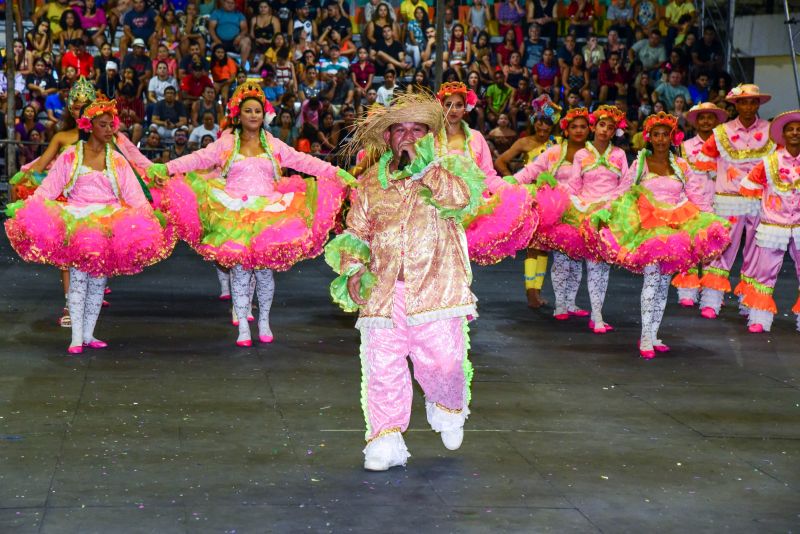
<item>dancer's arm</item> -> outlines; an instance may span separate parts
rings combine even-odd
[[[47,175],[35,192],[33,196],[37,198],[54,200],[61,196],[70,179],[72,168],[75,158],[75,150],[71,147],[57,158]]]
[[[678,162],[685,175],[686,179],[685,192],[688,199],[702,211],[707,212],[712,212],[713,208],[712,203],[706,194],[708,181],[709,180],[706,174],[697,172],[693,170],[683,161]]]
[[[494,192],[501,188],[510,185],[500,177],[495,168],[493,163],[491,150],[483,135],[472,129],[472,144],[476,159],[476,163],[481,170],[485,175],[485,184],[490,191]]]
[[[144,194],[141,186],[134,174],[131,166],[123,155],[116,153],[113,162],[118,179],[121,199],[128,205],[134,208],[143,208],[151,211],[150,205]]]
[[[548,150],[538,156],[531,162],[526,165],[515,174],[514,177],[519,184],[528,184],[535,183],[540,174],[548,170],[548,166],[550,162]],[[502,159],[510,152],[515,149],[513,145],[512,148],[501,156]],[[515,144],[520,142],[522,140],[518,140]],[[560,146],[556,148],[560,150]]]
[[[223,136],[206,147],[192,153],[171,161],[166,164],[167,171],[169,175],[177,174],[223,166],[225,162],[225,155],[231,151],[233,143],[233,136]]]
[[[115,137],[115,142],[120,151],[130,164],[135,167],[140,174],[144,174],[153,163],[145,156],[138,149],[124,134],[117,133]]]
[[[64,146],[64,139],[66,132],[59,132],[54,136],[43,154],[38,158],[25,165],[24,164],[20,170],[40,173],[44,172],[48,165],[58,157],[60,149]],[[77,141],[77,134],[75,138]]]
[[[267,135],[273,148],[274,153],[282,167],[290,168],[312,176],[324,178],[332,178],[337,174],[338,168],[322,160],[308,154],[297,151],[279,139],[267,132]]]
[[[626,156],[622,149],[616,148],[609,157],[612,163],[620,167],[621,173],[618,187],[614,191],[611,196],[611,199],[615,199],[625,193],[633,185],[635,168],[629,168]]]

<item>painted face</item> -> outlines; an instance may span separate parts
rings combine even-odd
[[[243,129],[250,132],[256,131],[261,128],[263,123],[264,113],[261,103],[253,99],[248,99],[240,106],[240,119]]]
[[[460,95],[452,95],[445,98],[443,102],[443,106],[445,110],[447,120],[452,124],[459,122],[462,120],[466,112],[465,102],[463,97]]]
[[[567,128],[567,135],[570,140],[576,143],[585,143],[588,137],[590,129],[588,121],[584,118],[577,118],[571,121]]]
[[[703,132],[708,132],[712,130],[717,126],[719,122],[716,115],[713,113],[707,112],[698,114],[696,121],[697,130]]]
[[[91,134],[99,141],[103,143],[109,143],[112,139],[114,135],[113,122],[113,116],[109,113],[105,113],[92,120],[92,129]]]
[[[392,125],[384,134],[384,139],[390,147],[395,157],[399,157],[404,152],[408,154],[410,160],[414,150],[414,143],[428,133],[428,128],[425,124],[413,122],[405,122]]]
[[[595,126],[595,140],[607,142],[610,141],[616,129],[616,125],[613,121],[606,118],[603,118],[598,121]]]
[[[534,123],[534,127],[536,136],[540,138],[544,138],[550,135],[551,130],[551,126],[542,120],[536,120]]]
[[[800,146],[800,121],[795,121],[787,123],[784,127],[783,130],[784,139],[786,146],[795,147]]]
[[[753,98],[746,98],[736,99],[735,106],[737,112],[742,119],[750,120],[754,119],[760,106],[759,98],[751,97]]]
[[[659,125],[652,128],[649,133],[649,140],[655,151],[665,152],[669,149],[671,142],[670,130],[667,126]]]

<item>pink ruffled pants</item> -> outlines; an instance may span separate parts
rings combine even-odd
[[[465,318],[459,317],[440,320],[413,326],[407,325],[405,303],[405,290],[403,282],[396,282],[394,295],[392,317],[394,328],[362,329],[362,394],[367,397],[362,399],[367,426],[367,441],[390,431],[404,432],[408,426],[411,412],[413,391],[407,358],[411,359],[414,369],[414,376],[421,387],[427,400],[448,411],[464,411],[467,407],[467,377],[464,368],[467,345]]]
[[[748,271],[742,270],[742,274],[751,277],[761,284],[774,289],[779,274],[782,267],[786,251],[781,249],[760,247],[756,245],[752,261]],[[759,324],[763,326],[766,331],[770,330],[774,314],[769,311],[752,309],[749,316],[748,325]],[[792,238],[788,245],[788,251],[795,264],[797,277],[800,282],[800,250],[796,241]],[[800,325],[800,318],[797,323]]]
[[[756,246],[755,239],[756,229],[758,226],[760,218],[755,215],[744,215],[735,217],[735,221],[732,221],[730,230],[731,244],[718,258],[711,262],[710,266],[716,268],[724,270],[729,272],[735,260],[739,250],[743,238],[744,240],[743,259],[742,272],[750,272],[750,266],[753,264]]]

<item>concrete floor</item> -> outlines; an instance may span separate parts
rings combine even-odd
[[[112,306],[101,314],[97,334],[112,346],[77,358],[65,355],[69,333],[55,324],[61,304],[56,270],[24,264],[0,241],[0,320],[3,343],[0,349],[0,533],[11,532],[383,532],[798,532],[800,523],[800,333],[794,332],[794,316],[780,314],[771,334],[750,335],[730,305],[715,323],[670,303],[661,333],[674,352],[650,362],[637,358],[639,278],[613,270],[605,317],[618,331],[605,336],[591,335],[584,319],[557,324],[547,313],[527,310],[521,288],[521,259],[476,271],[474,290],[481,300],[481,318],[473,324],[471,357],[476,368],[471,415],[462,449],[450,453],[427,426],[419,392],[406,441],[412,454],[408,467],[375,474],[362,471],[363,423],[359,400],[358,336],[353,319],[330,304],[326,288],[333,275],[319,259],[278,276],[272,323],[277,342],[248,349],[236,348],[226,306],[216,300],[217,282],[213,269],[183,246],[170,259],[139,276],[113,280]],[[797,297],[793,266],[786,264],[776,300],[785,313]],[[578,301],[588,306],[584,287]]]

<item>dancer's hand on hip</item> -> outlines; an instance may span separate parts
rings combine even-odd
[[[358,271],[348,278],[347,285],[348,292],[351,298],[357,305],[362,306],[367,305],[367,300],[361,297],[360,293],[361,281],[362,277],[366,271],[365,267],[362,266]]]

